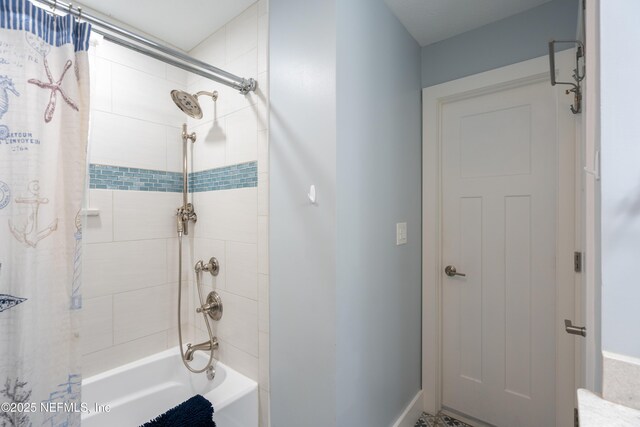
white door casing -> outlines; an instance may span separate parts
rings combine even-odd
[[[429,88],[424,90],[423,280],[423,383],[426,410],[437,411],[443,406],[499,426],[573,425],[575,338],[564,333],[563,318],[574,319],[575,285],[577,281],[572,269],[572,256],[575,246],[575,120],[567,108],[572,99],[548,84],[548,59],[543,57]],[[571,53],[559,53],[557,64],[563,71],[571,69]],[[443,274],[444,267],[450,264],[468,276],[451,278]]]

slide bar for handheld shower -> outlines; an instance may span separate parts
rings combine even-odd
[[[244,94],[255,90],[257,83],[253,78],[245,79],[192,57],[182,52],[151,40],[99,18],[73,8],[71,5],[55,0],[36,0],[56,10],[68,13],[85,21],[91,23],[95,32],[102,35],[109,41],[177,67],[210,79],[235,89]]]

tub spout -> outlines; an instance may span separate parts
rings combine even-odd
[[[184,356],[187,361],[192,361],[194,357],[194,353],[197,351],[211,351],[216,350],[219,346],[218,340],[216,336],[212,339],[198,344],[193,345],[191,344],[187,344],[187,348]]]

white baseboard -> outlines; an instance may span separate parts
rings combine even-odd
[[[423,394],[422,390],[420,390],[405,409],[403,412],[393,425],[393,427],[414,427],[417,421],[422,413]]]

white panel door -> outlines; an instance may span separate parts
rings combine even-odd
[[[442,406],[491,424],[502,427],[552,426],[556,424],[556,274],[555,270],[556,252],[557,131],[555,98],[548,82],[544,81],[500,90],[446,103],[441,111],[442,183]],[[458,272],[467,275],[451,277],[443,272],[446,265],[455,266]]]

